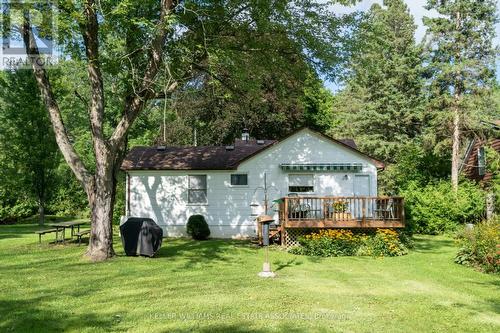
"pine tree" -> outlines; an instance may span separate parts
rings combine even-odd
[[[355,138],[361,149],[389,162],[394,160],[395,153],[400,150],[402,145],[418,135],[421,130],[423,102],[422,92],[423,82],[422,77],[421,52],[414,39],[416,26],[408,8],[402,0],[385,0],[382,7],[377,4],[372,6],[356,34],[359,46],[358,52],[353,56],[352,69],[347,81],[346,87],[336,98],[333,109],[342,120],[331,128],[331,134],[337,137],[348,136]]]
[[[452,0],[428,0],[427,10],[435,9],[439,14],[437,18],[425,18],[424,23],[428,28],[427,47],[428,52],[427,69],[430,80],[430,106],[433,111],[433,122],[432,131],[445,134],[444,138],[438,138],[436,142],[449,146],[451,137],[452,154],[451,171],[452,184],[455,191],[458,186],[458,176],[460,161],[460,145],[465,131],[469,132],[475,128],[486,112],[488,102],[494,82],[495,49],[492,43],[494,35],[494,25],[496,21],[496,0]]]

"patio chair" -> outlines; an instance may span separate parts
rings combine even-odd
[[[387,206],[386,204],[385,207],[382,205],[378,207],[375,211],[377,214],[377,216],[381,216],[384,220],[387,219],[394,219],[394,214],[393,210],[394,204],[393,199],[389,199],[387,202]]]

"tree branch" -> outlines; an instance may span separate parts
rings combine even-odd
[[[161,0],[161,9],[159,21],[156,27],[156,33],[149,52],[149,60],[143,77],[141,86],[138,92],[127,97],[124,107],[124,113],[110,139],[111,148],[116,149],[124,139],[128,130],[138,115],[144,107],[146,102],[156,94],[153,89],[154,80],[159,70],[162,60],[162,56],[163,48],[168,30],[167,20],[177,5],[179,1],[171,0]]]
[[[90,102],[89,115],[93,139],[99,143],[104,143],[104,137],[102,128],[104,115],[104,92],[102,74],[100,70],[99,56],[98,23],[95,8],[95,4],[93,0],[87,0],[84,7],[85,23],[80,25],[85,46],[88,65],[88,73],[92,94]]]
[[[86,168],[69,140],[59,107],[56,101],[45,69],[43,65],[44,61],[40,55],[32,29],[28,13],[25,13],[21,31],[26,51],[32,65],[32,69],[43,99],[48,111],[55,135],[57,143],[66,161],[77,178],[83,185],[86,188],[93,178]]]

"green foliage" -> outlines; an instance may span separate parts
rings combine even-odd
[[[118,175],[115,202],[113,216],[113,222],[115,225],[119,225],[121,216],[126,215],[126,188],[125,183],[126,185],[126,180],[125,173],[121,172]]]
[[[193,215],[189,217],[186,227],[187,234],[191,236],[194,240],[207,240],[210,235],[210,230],[208,225],[203,215]]]
[[[20,24],[24,13],[29,14],[36,39],[46,38],[54,41],[61,56],[57,66],[47,69],[51,89],[62,115],[69,140],[89,173],[94,173],[97,158],[104,158],[97,151],[97,142],[110,143],[110,137],[122,117],[126,124],[134,123],[124,141],[133,144],[151,144],[160,140],[170,144],[192,144],[193,129],[198,131],[198,143],[209,144],[231,140],[246,125],[255,137],[279,137],[308,122],[322,126],[323,117],[319,113],[327,113],[329,94],[322,87],[319,74],[334,78],[340,72],[349,52],[349,30],[356,20],[356,14],[336,15],[331,3],[293,0],[261,1],[174,1],[166,16],[166,34],[160,43],[153,39],[158,30],[160,1],[104,1],[97,4],[67,1],[52,2],[34,0],[27,2],[5,3],[5,14],[17,12]],[[69,212],[81,205],[82,193],[53,185],[54,198],[51,203],[52,210],[59,212]],[[103,130],[91,133],[88,116],[90,109],[97,104],[97,126]],[[153,45],[160,45],[161,63],[154,61],[149,66]],[[147,95],[146,110],[137,119],[136,114],[143,109],[141,104],[131,102],[138,96]],[[92,86],[87,73],[89,60],[97,69],[91,71],[99,77]],[[41,22],[34,9],[55,13],[48,20]],[[92,59],[86,46],[99,43],[96,59]],[[6,25],[0,33],[6,37],[20,28],[19,24],[11,29]],[[57,20],[57,35],[51,35],[51,19]],[[86,20],[92,20],[94,10],[97,27],[93,30]],[[113,156],[118,149],[110,149],[113,159],[120,164],[120,156]],[[122,199],[119,195],[117,211],[123,211]],[[74,193],[77,198],[73,204],[66,199]],[[60,177],[60,184],[71,182],[68,178]],[[352,0],[340,0],[344,5],[353,4]],[[144,79],[146,73],[155,73],[152,78]],[[102,102],[99,97],[101,87],[104,91]],[[106,184],[116,185],[108,177]],[[141,105],[133,112],[131,105]]]
[[[460,225],[466,223],[473,223],[481,220],[484,213],[485,205],[485,193],[474,183],[467,181],[462,182],[455,194],[449,181],[444,180],[424,186],[412,181],[403,192],[405,199],[405,207],[407,222],[407,227],[413,232],[431,234],[436,234],[454,231]]]
[[[348,203],[344,201],[337,201],[333,203],[333,209],[335,212],[342,213],[346,212],[348,207]]]
[[[361,149],[385,161],[392,161],[402,145],[419,135],[422,129],[424,104],[421,50],[415,43],[414,36],[416,26],[406,4],[401,0],[386,0],[383,7],[377,4],[373,5],[365,17],[355,35],[359,49],[353,55],[346,86],[334,99],[334,116],[341,120],[333,124],[330,133],[336,137],[347,137],[354,138]]]
[[[379,229],[374,233],[370,234],[360,233],[353,233],[352,231],[343,229],[323,229],[318,232],[299,237],[299,246],[292,248],[288,251],[294,254],[325,257],[348,256],[366,256],[366,255],[379,257],[384,256],[399,256],[407,254],[407,247],[404,245],[399,233],[393,230],[387,229]]]
[[[20,219],[33,215],[36,211],[36,203],[28,198],[21,198],[21,200],[16,200],[6,203],[3,198],[0,202],[0,224],[17,222]]]
[[[324,89],[319,74],[334,78],[341,72],[349,54],[351,41],[346,31],[356,23],[357,15],[336,15],[329,4],[312,1],[262,1],[238,2],[217,0],[208,2],[187,2],[186,6],[189,10],[178,14],[178,26],[189,27],[190,32],[166,49],[174,64],[167,68],[173,77],[167,77],[164,82],[179,80],[184,87],[174,93],[171,98],[151,106],[161,116],[164,112],[165,125],[161,124],[158,140],[170,144],[192,144],[195,128],[198,144],[218,144],[230,142],[240,134],[242,128],[248,128],[252,136],[260,138],[279,138],[304,125],[325,129],[331,115],[331,94]]]
[[[465,228],[456,236],[461,247],[455,258],[455,262],[465,265],[471,266],[482,271],[490,273],[500,273],[500,217],[498,216],[490,220],[485,220],[475,225],[472,229]]]
[[[393,230],[387,229],[378,229],[374,235],[363,237],[363,243],[358,250],[358,255],[370,255],[378,257],[390,256],[388,257],[397,256],[401,256],[407,254],[408,250],[404,243],[403,238],[399,233]]]
[[[300,247],[291,248],[291,253],[315,256],[329,257],[336,256],[350,256],[355,255],[361,241],[359,237],[355,236],[350,230],[320,230],[319,232],[304,236],[299,237]]]
[[[500,153],[491,147],[486,145],[485,149],[486,167],[486,171],[492,175],[490,180],[488,184],[486,184],[488,191],[492,192],[494,196],[495,208],[495,212],[500,215]]]
[[[420,142],[415,140],[402,145],[400,150],[396,153],[393,164],[388,165],[385,170],[379,173],[379,191],[387,195],[398,195],[405,191],[408,186],[414,186],[423,187],[429,183],[438,181],[438,180],[447,178],[449,171],[449,155],[437,155],[432,149],[428,149]]]
[[[436,151],[442,152],[450,149],[454,117],[455,112],[459,117],[459,128],[469,133],[479,130],[481,126],[480,122],[495,116],[496,111],[492,106],[492,89],[495,83],[495,65],[498,49],[492,45],[495,34],[496,12],[496,0],[490,0],[479,1],[473,0],[458,0],[448,1],[428,0],[427,9],[435,11],[440,14],[433,18],[425,17],[424,22],[427,28],[427,38],[425,44],[425,70],[428,83],[428,105],[430,122],[425,135]]]
[[[0,217],[4,214],[13,217],[24,217],[36,207],[42,209],[40,222],[43,223],[43,210],[53,191],[56,180],[56,169],[60,159],[51,125],[37,89],[35,79],[31,71],[20,70],[12,72],[1,72],[0,79],[0,160],[3,168],[0,172],[0,188],[4,188],[0,193],[3,208]]]
[[[58,183],[53,195],[47,206],[47,210],[52,214],[60,216],[66,216],[87,217],[91,215],[87,203],[87,198],[78,181],[73,176],[69,170],[67,172],[59,173],[60,180],[65,182],[64,184]]]

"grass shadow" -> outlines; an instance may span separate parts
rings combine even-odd
[[[247,241],[227,240],[223,240],[213,239],[202,241],[182,239],[164,239],[162,247],[154,257],[158,259],[165,258],[180,258],[186,262],[184,268],[189,268],[201,264],[207,265],[230,260],[229,258],[234,250],[239,249],[257,250],[259,249]]]
[[[452,248],[454,245],[454,241],[450,239],[440,239],[432,238],[432,239],[427,236],[416,236],[414,239],[414,244],[412,252],[429,253],[441,253],[442,250]]]
[[[47,294],[42,297],[34,298],[23,300],[0,300],[0,313],[2,313],[2,319],[0,323],[0,330],[4,332],[60,332],[72,330],[78,331],[88,327],[99,327],[104,330],[108,331],[119,323],[115,317],[111,316],[107,318],[101,315],[97,315],[93,313],[77,314],[69,310],[53,309],[43,304],[49,299],[58,296]]]
[[[304,264],[303,263],[302,261],[297,261],[297,257],[292,259],[285,262],[281,261],[282,260],[277,260],[272,263],[274,268],[274,271],[279,271],[285,268],[288,268],[300,265]]]

